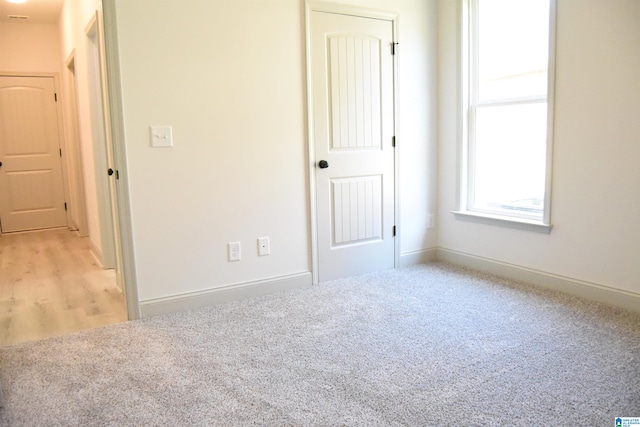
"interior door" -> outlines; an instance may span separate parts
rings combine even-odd
[[[55,87],[53,77],[24,77],[0,76],[0,163],[0,221],[2,232],[9,232],[58,227],[67,225],[58,128]]]
[[[392,55],[393,21],[333,13],[312,11],[310,15],[310,29],[313,135],[315,153],[318,262],[319,282],[394,267],[394,137],[393,62]]]

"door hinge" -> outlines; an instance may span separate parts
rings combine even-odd
[[[394,55],[396,54],[396,46],[400,43],[392,42],[391,45],[391,52],[392,50],[391,54]]]
[[[393,229],[393,235],[395,238],[396,234],[396,227],[394,224]]]
[[[116,180],[119,180],[119,170],[116,170],[115,172],[115,176]]]
[[[60,157],[62,157],[62,151],[60,147],[59,152]]]
[[[54,101],[57,102],[57,93],[54,93]]]
[[[396,147],[396,138],[394,135],[392,138],[392,147]]]
[[[67,211],[67,204],[65,201],[64,206],[65,211]]]

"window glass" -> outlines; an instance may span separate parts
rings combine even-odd
[[[546,96],[547,84],[549,17],[549,0],[478,0],[477,42],[478,50],[478,100],[488,100],[534,96]]]
[[[473,192],[473,206],[477,209],[498,210],[505,214],[513,214],[542,219],[545,187],[546,151],[545,147],[547,111],[546,102],[527,104],[484,107],[476,109],[476,124],[474,161],[472,167],[475,173]]]

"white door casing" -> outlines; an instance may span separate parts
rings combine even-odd
[[[74,49],[65,63],[66,67],[66,78],[68,94],[66,101],[69,121],[68,132],[66,139],[66,149],[69,181],[70,205],[70,210],[72,214],[71,226],[75,227],[79,236],[84,237],[89,236],[89,229],[87,217],[86,195],[85,191],[83,158],[82,153],[82,145],[80,141],[80,135],[77,90],[76,61],[76,54]]]
[[[394,267],[395,249],[394,241],[395,181],[393,136],[394,138],[393,23],[392,19],[376,19],[348,14],[312,10],[308,13],[310,62],[310,104],[312,151],[314,155],[315,201],[317,233],[317,266],[319,282]]]
[[[0,219],[3,232],[11,232],[67,226],[60,146],[60,137],[54,77],[0,76],[0,163]]]

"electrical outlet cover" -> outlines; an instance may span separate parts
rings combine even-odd
[[[240,242],[229,242],[228,245],[228,260],[231,261],[239,261],[241,258],[241,246]]]
[[[258,252],[259,256],[265,256],[270,254],[270,242],[269,237],[262,237],[258,238]]]

